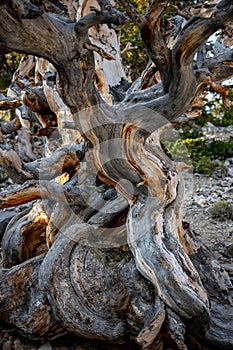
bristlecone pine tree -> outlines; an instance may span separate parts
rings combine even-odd
[[[166,13],[168,0],[149,1],[147,11],[142,15],[129,1],[87,0],[54,1],[0,0],[0,42],[2,54],[12,51],[24,53],[6,96],[1,95],[0,108],[15,110],[15,118],[7,123],[1,123],[0,155],[2,166],[16,185],[2,192],[0,198],[0,209],[29,204],[10,221],[2,240],[2,254],[3,266],[0,277],[0,317],[3,325],[38,344],[72,336],[80,340],[80,349],[233,349],[233,311],[231,300],[232,287],[228,274],[213,260],[209,251],[196,237],[182,215],[182,205],[187,187],[182,177],[183,164],[177,163],[166,154],[160,144],[160,137],[172,126],[199,114],[192,112],[192,106],[201,106],[209,88],[220,92],[227,100],[227,87],[220,84],[233,75],[232,23],[233,13],[233,2],[229,0],[206,2],[195,1],[194,5],[182,11],[175,7],[176,15],[168,20]],[[132,83],[128,81],[122,65],[119,38],[120,28],[131,18],[138,26],[150,60],[141,77]],[[34,131],[44,139],[44,153],[42,158],[36,160],[31,148],[30,137]],[[13,135],[18,135],[13,148],[6,139]],[[209,37],[217,32],[216,40],[207,43]],[[124,14],[116,8],[119,4]]]

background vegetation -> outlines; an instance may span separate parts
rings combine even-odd
[[[233,137],[229,135],[233,135],[233,105],[228,109],[224,108],[221,98],[215,95],[211,95],[206,102],[206,104],[202,110],[202,115],[197,119],[186,123],[177,129],[180,137],[173,141],[164,141],[164,146],[171,154],[175,154],[178,161],[182,161],[185,152],[189,154],[190,158],[190,162],[194,167],[195,172],[208,175],[212,174],[217,169],[220,175],[225,172],[225,170],[223,165],[225,160],[233,157]],[[229,92],[231,101],[233,102],[233,94],[231,89]]]
[[[12,77],[18,66],[22,55],[18,53],[14,52],[10,52],[12,53],[2,53],[0,56],[0,93],[6,93],[6,91],[10,84]]]

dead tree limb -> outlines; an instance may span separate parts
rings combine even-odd
[[[232,21],[233,9],[232,1],[225,0],[212,4],[199,4],[194,15],[184,24],[178,19],[178,29],[174,35],[174,24],[169,31],[162,28],[162,20],[167,1],[153,1],[146,14],[141,16],[129,2],[121,1],[130,16],[137,21],[152,63],[147,69],[150,82],[144,94],[140,91],[143,79],[134,84],[123,102],[118,104],[109,96],[114,87],[110,78],[112,66],[117,70],[120,60],[114,50],[119,51],[119,46],[113,45],[112,53],[107,51],[103,35],[113,33],[115,26],[126,22],[127,18],[108,1],[81,1],[76,21],[72,22],[64,7],[64,16],[61,16],[55,3],[50,12],[48,3],[30,2],[13,0],[9,3],[0,1],[0,40],[5,47],[48,60],[53,65],[41,69],[42,94],[33,89],[37,109],[45,100],[58,119],[59,132],[64,133],[63,123],[75,124],[78,137],[86,140],[89,147],[79,149],[80,145],[64,146],[48,158],[24,164],[13,150],[3,147],[1,157],[16,183],[33,179],[12,192],[5,192],[1,197],[1,207],[4,208],[41,198],[49,217],[43,238],[40,231],[30,251],[20,249],[29,260],[7,270],[2,270],[0,295],[1,299],[0,307],[7,322],[34,338],[42,336],[57,337],[65,330],[78,336],[120,344],[131,339],[144,349],[162,348],[163,338],[173,347],[187,349],[187,344],[201,348],[217,346],[228,350],[233,346],[232,329],[232,307],[228,299],[231,288],[227,274],[216,265],[202,243],[198,242],[182,221],[182,207],[185,189],[180,166],[166,155],[160,144],[161,127],[171,122],[175,122],[189,109],[201,86],[232,75],[232,51],[216,56],[217,62],[207,58],[194,64],[194,56],[210,35]],[[68,172],[68,182],[56,183],[51,179]],[[42,242],[49,248],[47,254],[37,257]],[[125,83],[124,74],[119,70],[115,81]],[[103,57],[103,50],[117,58],[110,61]],[[94,45],[101,47],[100,53],[93,52]],[[37,317],[39,304],[42,309],[42,317]],[[34,109],[31,99],[23,101]],[[16,289],[12,289],[13,279],[17,278]],[[153,77],[159,70],[160,76],[155,81]],[[153,133],[153,145],[147,138]],[[63,136],[63,144],[72,140]],[[12,240],[4,237],[5,246]],[[110,213],[114,205],[118,213]],[[23,295],[23,303],[19,301],[18,295]],[[109,190],[115,193],[109,200]],[[100,64],[97,60],[103,60],[107,65]],[[57,215],[63,210],[62,220]],[[15,306],[8,307],[11,299]],[[179,330],[174,329],[174,324],[178,324]],[[38,293],[33,283],[40,288]],[[22,305],[26,312],[22,316]],[[40,61],[42,67],[47,61]],[[42,170],[37,171],[41,162]],[[102,41],[104,47],[97,45]],[[92,41],[92,32],[96,35]]]

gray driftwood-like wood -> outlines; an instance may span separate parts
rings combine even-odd
[[[229,0],[194,6],[188,15],[180,12],[164,27],[162,17],[169,1],[152,0],[145,14],[140,14],[130,2],[117,0],[125,9],[127,16],[120,12],[112,1],[105,0],[69,1],[1,1],[0,2],[0,44],[3,49],[19,51],[25,54],[13,78],[8,98],[1,97],[1,108],[17,108],[22,127],[29,127],[22,115],[22,111],[33,111],[38,120],[45,144],[45,157],[25,163],[15,151],[5,144],[6,125],[2,125],[0,156],[3,167],[18,186],[0,194],[0,209],[7,208],[34,201],[31,208],[15,216],[8,225],[2,241],[3,265],[0,275],[0,318],[10,327],[14,327],[25,337],[47,341],[68,334],[118,345],[127,344],[144,349],[233,349],[233,311],[231,300],[232,286],[228,274],[217,265],[204,245],[196,238],[188,224],[183,221],[182,206],[185,194],[185,185],[181,169],[186,166],[170,159],[160,145],[160,137],[166,125],[179,122],[185,114],[188,119],[192,106],[201,105],[208,88],[221,92],[227,102],[227,91],[219,83],[233,76],[233,50],[222,43],[221,50],[212,46],[212,57],[206,57],[204,47],[209,36],[233,21],[233,3]],[[138,24],[150,61],[141,77],[131,84],[127,80],[121,62],[118,32],[114,29],[128,21],[128,16]],[[29,73],[35,68],[35,78],[29,82]],[[12,132],[19,128],[11,124]]]

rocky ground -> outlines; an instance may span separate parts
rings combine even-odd
[[[185,220],[189,222],[196,234],[212,252],[214,258],[228,271],[233,283],[233,216],[229,219],[212,218],[211,213],[211,208],[213,204],[221,201],[225,201],[233,204],[233,177],[228,176],[224,178],[212,177],[197,174],[193,176],[193,190],[190,198],[185,204]]]
[[[217,179],[212,177],[196,174],[193,177],[193,188],[191,198],[185,204],[185,220],[190,221],[191,226],[199,237],[209,248],[213,250],[221,244],[226,246],[233,242],[233,223],[232,219],[221,220],[221,218],[213,218],[211,215],[211,208],[214,203],[221,201],[225,201],[233,204],[233,177],[226,177],[222,179]]]
[[[219,218],[212,218],[210,210],[211,206],[218,201],[223,200],[233,204],[233,159],[228,161],[228,166],[227,173],[223,176],[216,173],[211,177],[198,174],[194,174],[184,175],[187,179],[186,184],[187,199],[184,205],[185,216],[185,220],[189,222],[197,235],[208,247],[212,252],[214,257],[226,270],[229,274],[233,283],[233,218],[229,219],[219,220]],[[0,325],[1,332],[0,335],[0,349],[7,350],[69,350],[93,349],[95,347],[93,343],[83,345],[81,340],[72,340],[69,346],[69,338],[61,342],[54,342],[42,344],[28,343],[15,335],[14,330],[4,329],[4,325]],[[100,345],[97,349],[107,349]],[[7,185],[12,186],[8,181]],[[2,183],[1,187],[7,184]],[[1,230],[1,221],[0,223],[0,232]],[[114,346],[110,349],[114,350]]]

